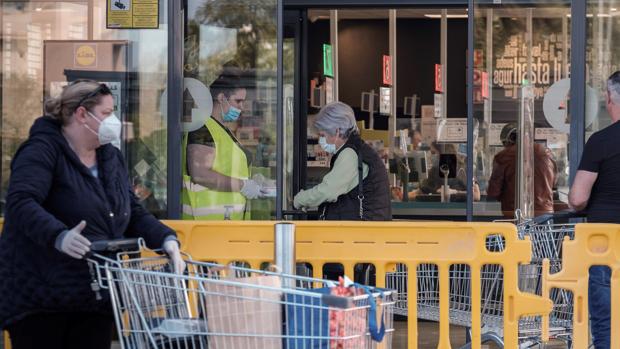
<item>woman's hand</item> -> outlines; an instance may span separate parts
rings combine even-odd
[[[90,250],[91,242],[85,237],[80,234],[86,226],[86,221],[82,221],[73,228],[62,233],[57,238],[55,246],[58,250],[76,259],[82,259]]]
[[[166,240],[163,245],[163,249],[168,255],[172,263],[174,268],[174,272],[179,275],[183,275],[186,268],[186,264],[182,257],[180,253],[179,246],[179,242],[175,240]]]

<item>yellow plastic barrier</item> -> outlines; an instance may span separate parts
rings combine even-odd
[[[549,263],[546,261],[544,268],[546,276],[543,280],[543,295],[549,295],[551,288],[567,289],[573,292],[574,309],[573,322],[573,348],[588,348],[589,344],[588,280],[590,266],[608,266],[612,269],[611,298],[612,309],[611,316],[611,328],[620,329],[620,297],[619,282],[620,276],[619,272],[620,266],[620,225],[614,224],[599,224],[589,223],[576,225],[574,240],[565,239],[563,243],[562,257],[562,268],[558,273],[549,275]],[[611,348],[620,348],[620,338],[612,329]],[[544,318],[543,328],[546,333],[549,325],[548,318]]]
[[[324,263],[342,263],[347,275],[353,275],[354,266],[359,263],[370,263],[375,265],[377,286],[384,287],[386,271],[396,263],[405,264],[409,270],[416,270],[419,264],[436,264],[439,270],[440,294],[440,335],[438,349],[450,348],[449,333],[449,270],[453,264],[465,264],[471,267],[472,331],[472,348],[480,348],[481,308],[481,287],[480,270],[485,265],[502,265],[504,272],[504,339],[506,348],[518,348],[518,321],[520,317],[548,314],[552,306],[551,301],[537,296],[520,292],[518,288],[518,264],[530,263],[531,247],[529,241],[518,240],[514,225],[497,223],[419,222],[296,222],[296,257],[298,262],[310,263],[314,270],[322,270]],[[164,221],[177,231],[184,250],[198,260],[225,263],[244,260],[254,268],[272,260],[274,250],[273,239],[275,222],[236,222],[230,221],[212,222]],[[411,272],[408,281],[408,348],[417,348],[417,281]],[[487,236],[501,234],[506,242],[504,252],[491,252],[486,249]]]
[[[436,264],[440,274],[440,335],[438,349],[450,348],[449,333],[449,268],[455,264],[467,264],[471,267],[472,313],[472,348],[480,348],[481,308],[481,288],[480,271],[482,266],[490,264],[501,265],[504,271],[504,337],[506,348],[518,348],[518,319],[523,316],[547,315],[551,309],[551,301],[533,295],[521,293],[518,289],[518,265],[529,262],[531,255],[530,241],[518,241],[514,225],[508,224],[489,223],[427,222],[417,223],[411,222],[295,222],[297,238],[296,250],[298,262],[309,262],[315,270],[322,270],[324,263],[342,263],[347,275],[353,275],[354,266],[359,263],[375,264],[378,287],[385,286],[385,273],[396,263],[404,263],[409,270],[417,270],[418,264]],[[264,262],[270,262],[273,258],[273,239],[275,222],[235,222],[231,221],[213,222],[163,221],[177,231],[184,251],[196,259],[221,263],[244,261],[257,268]],[[408,348],[417,348],[417,279],[409,276],[408,281]],[[503,252],[490,252],[485,248],[487,235],[501,234],[507,242]],[[560,273],[550,276],[546,286],[567,288],[560,278]],[[582,273],[576,284],[587,286],[587,270],[584,277]],[[5,348],[10,348],[8,337],[5,333]],[[575,268],[565,264],[566,270],[582,270]],[[587,317],[585,331],[580,327],[581,334],[587,334]],[[587,296],[581,309],[587,309]],[[620,228],[612,226],[607,232]],[[598,234],[594,240],[599,247]],[[614,241],[608,233],[608,241]],[[565,247],[565,255],[570,250]],[[579,250],[580,244],[573,249]]]

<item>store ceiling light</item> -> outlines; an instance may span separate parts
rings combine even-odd
[[[450,14],[446,15],[446,18],[468,18],[468,15],[466,14]],[[439,14],[425,14],[424,16],[428,18],[439,19],[441,19],[443,15]]]
[[[37,12],[41,12],[43,9],[40,7],[36,7],[38,8],[35,8],[36,13]]]

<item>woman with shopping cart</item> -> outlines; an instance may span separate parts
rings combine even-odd
[[[120,145],[121,122],[114,114],[114,100],[108,86],[89,80],[79,80],[65,87],[60,96],[45,103],[46,115],[37,119],[31,129],[29,137],[16,152],[11,165],[11,177],[8,189],[4,228],[0,238],[0,327],[8,330],[13,348],[110,348],[113,318],[108,297],[99,297],[91,288],[92,277],[87,263],[83,258],[89,251],[92,242],[127,237],[142,237],[150,248],[162,248],[171,258],[175,271],[181,273],[184,268],[175,232],[161,223],[141,206],[132,191],[122,155],[113,144]]]

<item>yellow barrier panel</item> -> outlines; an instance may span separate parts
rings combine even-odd
[[[404,263],[410,271],[414,271],[422,264],[435,264],[439,268],[440,294],[440,335],[438,349],[450,348],[449,333],[449,268],[456,263],[470,265],[472,282],[472,348],[480,348],[481,308],[481,289],[480,270],[485,265],[501,265],[504,272],[504,339],[506,348],[518,348],[518,321],[522,316],[548,315],[552,306],[551,301],[537,296],[520,292],[518,288],[518,265],[529,263],[531,256],[531,245],[529,240],[518,240],[515,225],[498,223],[420,222],[304,222],[296,222],[296,257],[298,262],[310,263],[315,271],[321,270],[325,263],[339,263],[344,266],[345,274],[353,276],[355,263],[370,263],[375,265],[377,286],[384,287],[386,270],[397,263]],[[240,222],[232,221],[210,222],[164,221],[177,231],[183,250],[198,260],[225,263],[244,261],[257,268],[264,262],[272,262],[274,249],[273,240],[275,222]],[[408,277],[408,348],[417,348],[417,281],[415,277]],[[498,252],[488,251],[485,244],[489,235],[501,235],[505,240],[505,250]]]
[[[611,318],[611,328],[616,329],[620,328],[620,295],[618,287],[619,283],[620,255],[620,225],[614,224],[604,224],[586,223],[588,224],[576,224],[574,240],[565,239],[563,243],[562,256],[562,269],[557,273],[549,275],[549,265],[548,261],[544,264],[543,295],[549,295],[551,288],[559,288],[573,291],[574,310],[573,321],[573,348],[588,348],[589,344],[588,280],[590,266],[609,266],[612,271],[611,294],[612,307]],[[620,345],[619,337],[612,330],[611,343],[611,348],[618,349]],[[544,331],[548,330],[548,318],[544,318]]]

